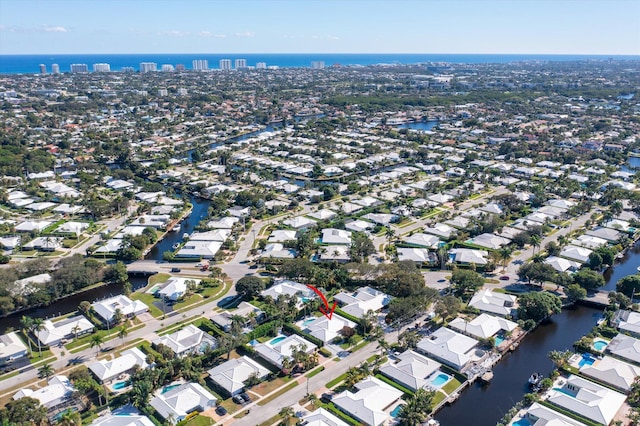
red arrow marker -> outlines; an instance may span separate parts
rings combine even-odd
[[[324,306],[320,306],[319,310],[330,320],[331,320],[333,314],[336,308],[336,303],[334,300],[333,306],[329,307],[328,301],[324,295],[320,290],[313,286],[307,284],[307,288],[308,287],[314,291],[320,297],[324,304]]]

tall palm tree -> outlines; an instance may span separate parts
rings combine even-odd
[[[59,426],[81,426],[82,422],[80,414],[76,411],[73,411],[69,409],[62,414],[57,424]]]
[[[77,323],[71,330],[72,334],[73,332],[76,340],[77,340],[79,331],[81,331],[81,329],[79,325]]]
[[[102,335],[96,333],[91,337],[90,344],[91,349],[92,348],[97,345],[97,352],[96,356],[98,355],[102,345],[104,342]]]
[[[283,420],[284,425],[288,425],[291,418],[293,418],[295,414],[293,409],[291,406],[287,406],[282,408],[279,413],[280,416]]]
[[[33,321],[32,330],[34,334],[43,330],[44,330],[44,321],[40,318],[35,318]],[[41,343],[39,338],[37,338],[39,354],[40,358],[42,358],[42,356]]]
[[[509,260],[512,252],[510,248],[506,247],[502,247],[499,251],[499,257],[502,262],[503,272],[505,270]]]
[[[531,244],[533,248],[533,254],[535,255],[536,248],[539,248],[542,240],[540,236],[535,234],[533,235],[531,235]]]
[[[129,334],[125,325],[122,325],[118,330],[118,337],[121,338],[122,342],[123,346],[125,342],[125,337]]]
[[[54,370],[50,364],[46,363],[45,362],[38,370],[38,377],[42,379],[47,379],[54,374]]]
[[[29,333],[32,329],[34,320],[30,317],[26,316],[22,316],[20,320],[21,328],[22,326],[22,331],[26,338],[28,342],[30,355],[32,355],[32,350],[31,339],[29,335]]]

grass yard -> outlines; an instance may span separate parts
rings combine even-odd
[[[283,378],[276,378],[275,380],[263,382],[251,388],[252,391],[262,396],[266,395],[290,381],[292,379],[289,377],[285,377]]]
[[[435,394],[431,404],[434,408],[436,406],[444,400],[447,396],[442,392],[438,390]]]
[[[164,314],[159,308],[154,305],[154,302],[160,301],[151,294],[135,292],[130,295],[131,300],[138,300],[146,304],[149,308],[149,313],[156,318],[160,317]]]
[[[215,423],[212,418],[200,415],[196,415],[190,419],[185,423],[184,422],[184,426],[209,426],[214,424]]]
[[[237,412],[242,406],[233,402],[231,398],[229,398],[219,403],[219,405],[223,406],[230,414]]]
[[[447,395],[451,394],[453,392],[462,384],[458,379],[454,378],[452,380],[448,382],[445,386],[442,387],[442,391],[447,393]]]
[[[50,350],[42,350],[42,356],[40,356],[40,354],[37,348],[38,347],[34,345],[32,353],[32,357],[29,358],[30,363],[33,365],[50,358],[55,359],[54,355],[53,354]]]
[[[265,405],[274,399],[287,392],[299,384],[296,382],[291,382],[283,388],[266,398],[264,398],[258,401],[258,405],[262,406]]]
[[[334,387],[346,379],[346,373],[343,373],[343,374],[326,383],[326,387],[329,388],[329,389]]]

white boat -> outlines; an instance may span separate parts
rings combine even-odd
[[[180,244],[179,243],[175,243],[172,247],[174,250],[178,248],[179,248]]]
[[[185,240],[189,238],[190,236],[190,234],[188,233],[184,233],[182,237],[183,240]]]
[[[179,223],[177,224],[171,228],[172,233],[173,232],[177,232],[181,229],[181,225]]]
[[[638,272],[640,272],[640,266],[637,268]]]
[[[534,372],[530,377],[528,380],[528,383],[533,386],[537,385],[538,384],[542,381],[543,377],[540,373],[536,373]]]

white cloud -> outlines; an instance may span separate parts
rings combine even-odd
[[[233,34],[237,37],[239,37],[248,38],[256,36],[254,32],[250,32],[246,31],[248,32],[242,32]]]
[[[337,36],[332,35],[328,35],[327,38],[327,39],[336,41],[341,39]]]
[[[42,27],[42,31],[46,32],[61,33],[65,33],[70,32],[70,30],[62,26],[50,26],[46,25]]]
[[[172,30],[168,31],[162,31],[157,33],[157,35],[162,36],[181,37],[183,37],[191,35],[191,33],[177,30]]]
[[[209,31],[201,31],[197,34],[202,37],[222,38],[224,38],[228,37],[224,34],[215,34]]]

